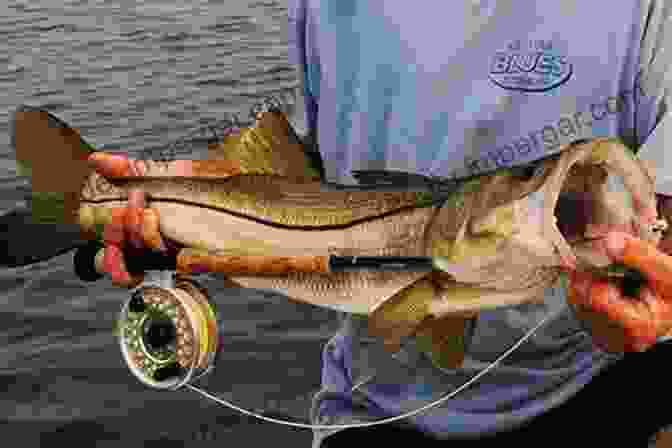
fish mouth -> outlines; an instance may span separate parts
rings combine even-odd
[[[583,192],[570,192],[572,193],[561,194],[555,207],[554,214],[557,219],[556,223],[561,234],[570,244],[579,244],[583,242],[600,240],[606,237],[609,232],[618,231],[634,234],[634,224],[630,221],[615,223],[605,218],[605,212],[611,216],[616,216],[617,209],[605,207],[605,202],[591,193]]]
[[[605,139],[599,139],[589,144],[593,149],[586,148],[585,155],[577,160],[570,166],[553,210],[557,228],[564,239],[572,248],[579,264],[586,264],[593,267],[603,267],[612,263],[606,251],[606,237],[611,232],[623,232],[648,241],[657,245],[667,227],[667,220],[659,218],[655,205],[654,174],[648,167],[643,164],[624,146]]]

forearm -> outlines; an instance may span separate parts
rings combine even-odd
[[[672,195],[657,193],[656,195],[657,199],[658,213],[659,217],[666,219],[668,223],[672,223]],[[672,254],[672,225],[670,225],[663,236],[663,237],[659,246],[660,250],[668,254]],[[658,338],[658,343],[672,339],[672,332]]]
[[[653,164],[654,174],[656,179],[655,184],[658,216],[668,221],[668,228],[663,235],[658,247],[663,252],[672,255],[672,159],[666,155],[666,147],[672,139],[672,113],[667,112],[662,115],[656,127],[638,153],[639,158]],[[669,96],[662,96],[659,110],[667,111],[669,106]],[[657,340],[661,342],[672,339],[672,331]]]
[[[669,155],[669,146],[672,141],[672,75],[672,51],[664,45],[672,35],[672,24],[666,19],[672,11],[672,5],[668,2],[657,2],[642,20],[647,22],[642,39],[640,61],[642,72],[639,80],[641,93],[644,99],[638,105],[637,115],[641,117],[655,117],[654,128],[648,132],[641,121],[637,123],[639,127],[638,133],[645,137],[638,152],[639,158],[651,164],[654,168],[658,215],[672,224],[672,159]],[[662,251],[672,255],[672,226],[668,227],[658,247]],[[672,339],[672,334],[669,333],[658,341]]]

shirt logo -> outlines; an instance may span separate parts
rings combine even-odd
[[[558,54],[551,41],[540,40],[530,41],[522,41],[518,40],[509,44],[505,50],[499,51],[492,57],[489,72],[489,78],[495,84],[504,89],[529,92],[545,92],[567,82],[573,74],[573,67],[563,55]]]

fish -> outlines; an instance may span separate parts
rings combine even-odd
[[[204,176],[182,177],[146,176],[108,179],[93,171],[87,160],[96,149],[84,141],[78,132],[46,110],[22,105],[14,115],[12,140],[18,165],[32,179],[32,208],[34,222],[77,224],[87,238],[101,240],[103,226],[111,221],[112,209],[125,206],[129,190],[142,189],[147,195],[147,206],[159,212],[161,235],[180,246],[224,255],[321,256],[432,256],[446,261],[433,272],[384,272],[373,270],[330,273],[294,273],[281,276],[228,275],[226,280],[240,287],[277,291],[294,301],[368,317],[370,334],[382,338],[390,351],[398,350],[409,336],[423,338],[430,351],[453,367],[461,362],[462,356],[441,356],[441,350],[454,346],[455,336],[479,311],[540,300],[546,289],[558,282],[567,266],[580,266],[603,272],[610,265],[602,241],[608,230],[623,229],[657,244],[667,223],[658,217],[655,206],[654,173],[617,139],[599,138],[568,145],[558,153],[523,167],[505,168],[460,180],[435,178],[404,172],[364,171],[353,173],[360,186],[328,185],[300,143],[286,117],[278,111],[261,112],[253,125],[210,146],[210,160],[194,162]],[[585,223],[577,226],[574,220],[579,202],[587,209]],[[160,161],[145,161],[148,174],[163,169]],[[615,175],[621,178],[620,185],[607,182]]]

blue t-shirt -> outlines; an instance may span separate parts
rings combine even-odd
[[[349,172],[364,169],[400,170],[445,177],[464,176],[531,161],[554,152],[573,140],[601,136],[619,136],[634,148],[644,144],[665,113],[672,84],[672,59],[662,43],[672,41],[672,2],[644,0],[581,0],[464,1],[426,0],[292,0],[289,9],[289,44],[302,79],[306,128],[316,132],[328,182],[355,183]],[[553,316],[538,332],[503,363],[473,386],[440,406],[407,422],[440,438],[475,437],[515,427],[569,399],[613,359],[595,349],[590,338],[566,305],[564,288],[560,285],[548,290],[543,301],[479,314],[464,369],[442,372],[412,348],[406,348],[395,358],[386,353],[378,341],[367,336],[365,319],[345,315],[340,331],[324,349],[323,389],[315,398],[313,417],[314,423],[335,424],[377,419],[417,408],[452,390],[496,359],[545,316]],[[315,446],[331,431],[316,431]]]

